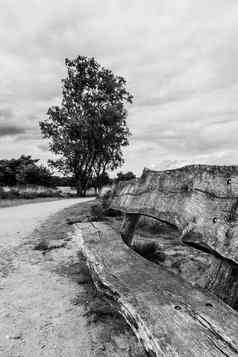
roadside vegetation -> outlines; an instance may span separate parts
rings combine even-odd
[[[22,203],[29,200],[40,200],[52,198],[68,197],[74,195],[73,190],[70,190],[71,184],[71,178],[60,177],[52,175],[49,169],[41,164],[38,159],[34,159],[28,155],[22,155],[18,158],[14,158],[9,160],[0,160],[0,207],[4,207]],[[65,186],[70,189],[64,190]]]
[[[34,159],[30,156],[22,155],[18,158],[14,158],[9,160],[0,160],[0,207],[5,207],[34,202],[40,202],[46,200],[65,198],[71,198],[77,196],[72,177],[64,177],[53,175],[49,169],[41,164],[38,159]],[[109,187],[117,182],[131,179],[136,177],[133,172],[118,172],[116,177],[112,179],[105,172],[101,178],[100,188],[105,186]],[[87,195],[94,195],[98,193],[98,184],[97,179],[93,178],[90,182],[89,186],[86,192]]]

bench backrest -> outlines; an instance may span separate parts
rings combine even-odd
[[[214,254],[238,264],[238,217],[237,213],[238,201],[238,166],[219,166],[193,165],[174,170],[156,171],[144,170],[141,178],[122,183],[116,187],[111,206],[111,208],[126,213],[126,221],[124,224],[128,235],[132,235],[136,223],[139,215],[147,215],[176,226],[180,231],[183,242],[205,249]]]

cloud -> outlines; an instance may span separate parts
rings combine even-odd
[[[9,125],[1,125],[0,123],[0,137],[9,136],[16,136],[16,135],[24,133],[25,129],[20,127],[17,127]]]
[[[55,1],[38,0],[26,1],[9,0],[3,4],[4,11],[0,13],[1,28],[0,37],[1,54],[0,59],[1,70],[0,77],[0,124],[4,126],[0,140],[0,151],[5,158],[22,152],[34,154],[45,160],[49,154],[45,145],[41,140],[38,122],[45,118],[48,107],[60,101],[61,91],[60,79],[65,76],[64,57],[72,58],[79,54],[96,57],[103,65],[126,77],[129,88],[135,96],[134,104],[129,109],[128,123],[132,132],[131,145],[125,151],[125,162],[124,170],[133,170],[139,173],[144,166],[161,167],[197,162],[216,163],[238,163],[236,139],[238,132],[237,120],[238,108],[238,68],[236,64],[238,55],[237,29],[238,4],[236,0],[168,0],[141,1],[131,0],[127,2],[112,0],[97,1],[69,0]]]
[[[6,120],[11,119],[13,115],[11,110],[10,109],[2,108],[0,111],[0,120],[3,121],[1,120]]]
[[[38,147],[41,151],[46,152],[48,151],[49,147],[48,148],[48,143],[42,143],[38,145]]]

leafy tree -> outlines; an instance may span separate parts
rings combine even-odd
[[[121,181],[126,181],[136,178],[136,176],[133,172],[129,171],[126,173],[121,172],[117,173],[117,178],[115,180],[116,182]]]
[[[22,155],[16,159],[4,160],[0,160],[0,185],[4,185],[13,186],[19,184],[31,184],[48,186],[52,185],[51,173],[48,169],[38,164],[39,160],[30,158],[32,156]]]
[[[27,164],[29,165],[22,166],[20,171],[18,172],[17,177],[17,183],[22,184],[29,184],[47,186],[53,186],[53,182],[52,177],[50,172],[46,167],[42,166],[38,166],[35,164]]]
[[[16,185],[16,165],[15,160],[0,160],[0,185],[7,185],[9,186]]]
[[[90,58],[79,56],[73,60],[66,59],[67,77],[62,80],[63,86],[61,106],[51,106],[48,111],[48,118],[40,123],[40,127],[44,137],[50,140],[50,150],[60,157],[50,164],[67,175],[73,175],[78,195],[85,195],[90,182],[94,178],[98,178],[108,170],[113,170],[119,167],[123,162],[122,147],[128,145],[129,130],[126,123],[127,111],[125,107],[125,103],[132,103],[132,96],[126,89],[126,82],[124,78],[113,74],[111,71],[99,65],[94,58]]]
[[[34,160],[30,157],[32,156],[21,155],[20,157],[16,159],[4,160],[0,160],[0,183],[6,185],[12,186],[18,184],[19,182],[19,177],[21,176],[21,172],[23,168],[29,165],[35,165],[38,160]]]

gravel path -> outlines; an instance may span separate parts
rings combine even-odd
[[[50,262],[45,261],[42,253],[33,249],[32,241],[33,237],[32,232],[37,230],[37,227],[51,215],[62,209],[85,200],[86,199],[68,199],[56,201],[30,204],[21,206],[0,209],[0,357],[36,357],[40,356],[49,357],[91,357],[90,346],[90,338],[84,315],[83,307],[72,305],[72,298],[80,293],[80,287],[77,283],[55,273],[49,267]],[[65,250],[64,254],[71,254],[70,248]]]

